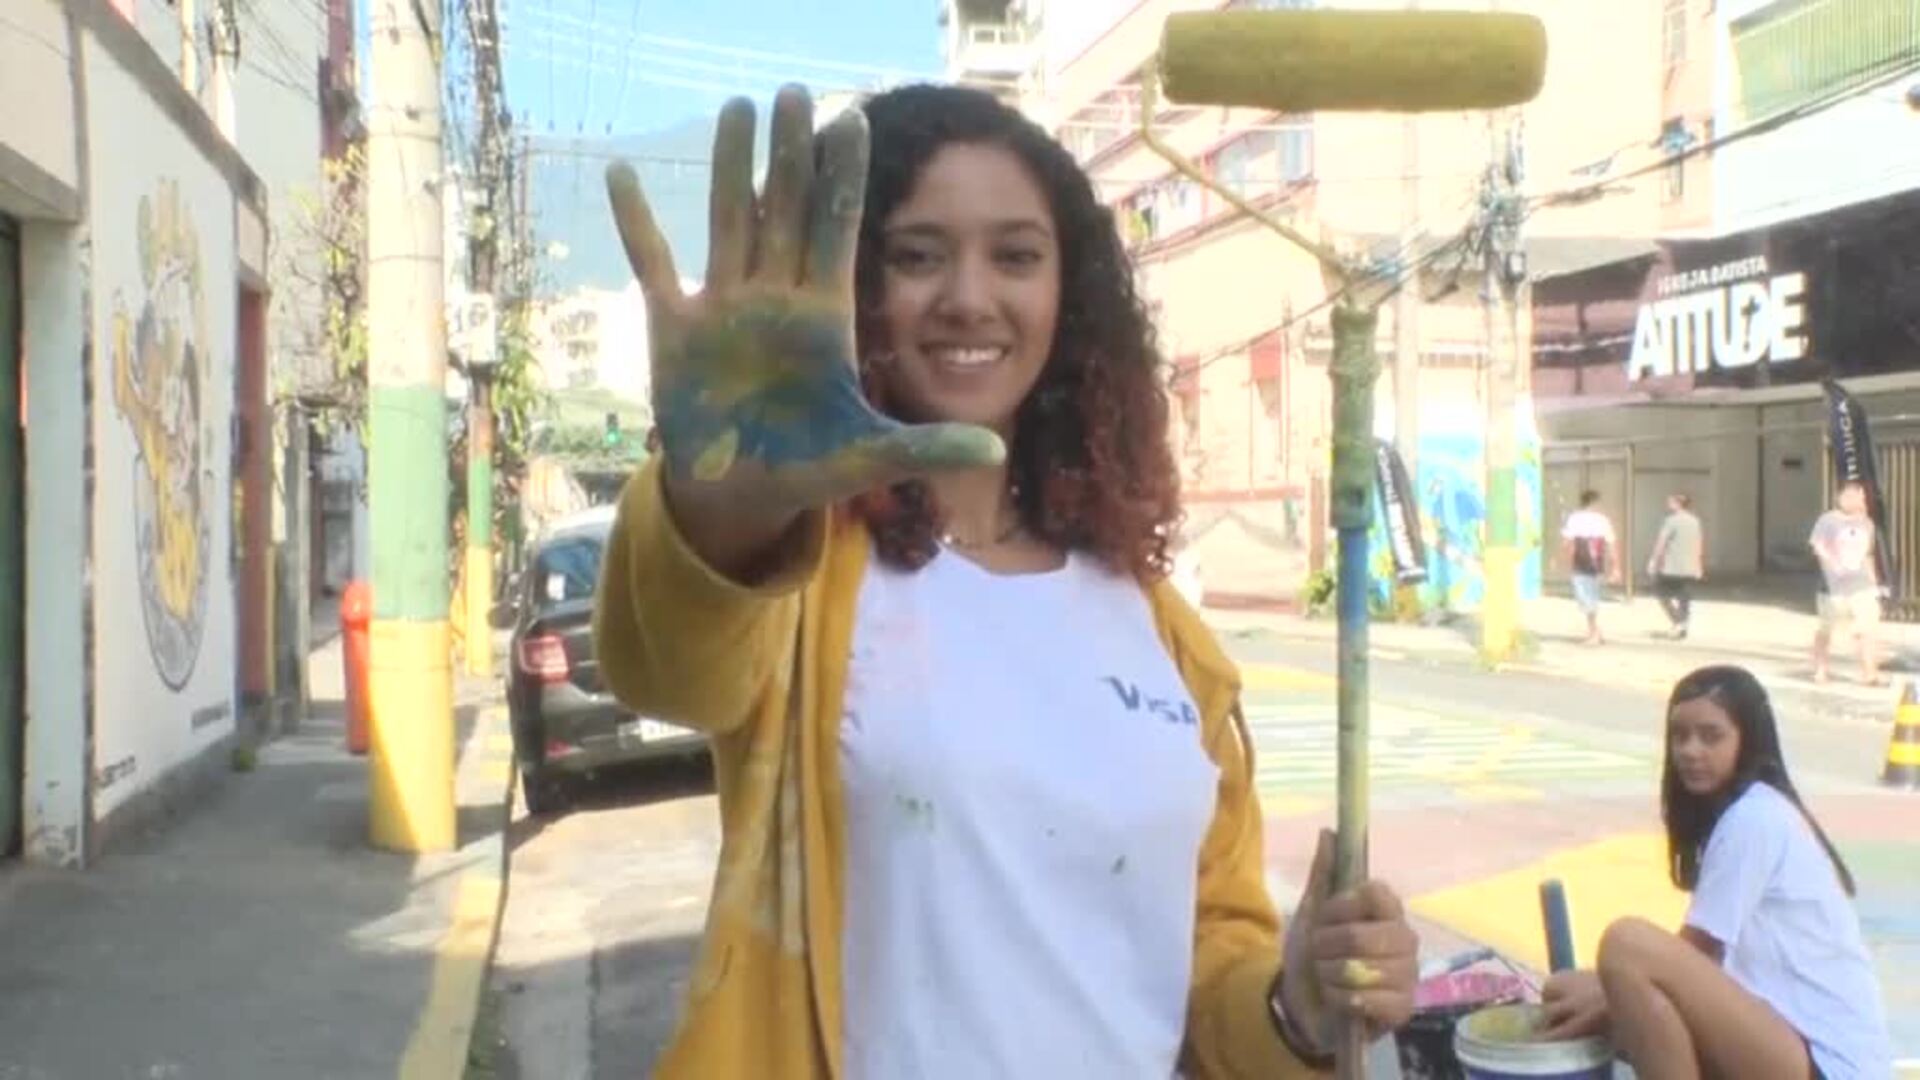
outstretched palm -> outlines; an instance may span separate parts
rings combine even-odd
[[[653,410],[673,483],[698,494],[702,501],[758,514],[791,513],[829,503],[910,475],[996,463],[1005,451],[997,436],[983,429],[958,424],[903,425],[874,411],[863,398],[856,376],[853,333],[853,271],[867,166],[867,127],[859,110],[850,110],[825,129],[816,174],[811,104],[804,91],[789,87],[776,100],[765,198],[756,201],[752,183],[753,107],[744,98],[727,103],[719,118],[713,163],[710,254],[705,288],[693,298],[682,294],[670,255],[631,169],[621,163],[608,172],[609,194],[622,240],[649,304]]]

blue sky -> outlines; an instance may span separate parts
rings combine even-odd
[[[507,98],[519,132],[531,134],[536,151],[533,178],[536,231],[542,241],[564,244],[568,255],[543,266],[547,289],[587,285],[620,288],[629,278],[605,208],[601,175],[610,157],[623,156],[635,163],[684,276],[697,277],[705,265],[706,169],[714,115],[728,96],[744,93],[759,101],[763,141],[767,107],[777,86],[795,80],[819,90],[872,86],[877,81],[937,77],[943,66],[936,0],[498,0],[505,29]]]

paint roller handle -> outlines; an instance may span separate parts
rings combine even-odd
[[[1549,879],[1540,883],[1539,892],[1541,910],[1547,941],[1550,972],[1556,973],[1573,969],[1576,965],[1570,918],[1564,886],[1559,879]]]
[[[607,171],[608,196],[621,239],[647,303],[652,405],[664,456],[667,502],[683,537],[708,564],[736,581],[763,577],[782,568],[784,553],[804,548],[796,524],[807,513],[910,477],[997,464],[1006,454],[999,436],[981,427],[948,423],[904,425],[878,412],[866,400],[855,359],[854,272],[867,175],[869,135],[864,113],[852,108],[815,134],[812,101],[803,87],[783,88],[774,104],[765,190],[756,201],[753,180],[755,117],[750,99],[728,101],[716,124],[711,187],[711,239],[705,286],[691,297],[683,291],[670,250],[631,166],[618,162]]]

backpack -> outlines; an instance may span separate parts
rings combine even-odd
[[[1605,538],[1583,536],[1575,539],[1573,545],[1572,570],[1577,574],[1599,576],[1605,572],[1607,555]]]

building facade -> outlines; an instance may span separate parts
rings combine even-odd
[[[1509,170],[1527,196],[1569,184],[1619,153],[1657,139],[1668,115],[1699,123],[1683,106],[1697,82],[1702,103],[1712,101],[1707,70],[1664,84],[1657,76],[1665,0],[1589,5],[1540,0],[1499,5],[1540,15],[1548,27],[1550,60],[1543,94],[1529,107],[1501,114],[1289,115],[1258,110],[1159,106],[1152,122],[1160,136],[1235,194],[1349,256],[1396,274],[1408,297],[1382,308],[1376,347],[1384,363],[1376,398],[1377,436],[1418,430],[1401,452],[1411,463],[1432,575],[1422,597],[1430,609],[1472,611],[1481,597],[1490,342],[1529,337],[1530,306],[1513,322],[1489,313],[1484,282],[1484,208],[1492,169]],[[1019,4],[954,6],[997,42],[1024,32],[1031,66],[1014,79],[1022,109],[1050,128],[1084,165],[1126,236],[1167,359],[1188,517],[1185,540],[1198,552],[1206,593],[1214,601],[1289,602],[1326,558],[1326,487],[1331,451],[1330,324],[1326,301],[1335,284],[1315,260],[1168,165],[1140,138],[1141,84],[1168,15],[1187,10],[1309,7],[1312,0],[1113,0],[1074,4],[1026,0]],[[1645,193],[1553,210],[1526,220],[1524,251],[1535,267],[1578,266],[1644,246],[1659,231],[1661,215],[1705,214],[1705,182],[1663,202]],[[1515,423],[1519,445],[1523,596],[1536,592],[1541,575],[1542,476],[1523,358]],[[996,87],[1009,77],[997,58],[967,47],[980,37],[951,25],[954,75]],[[1596,95],[1593,87],[1631,79],[1635,95]],[[1401,0],[1355,0],[1342,8],[1401,8]],[[1418,414],[1406,425],[1395,414],[1401,403]],[[1401,350],[1418,361],[1395,365]]]
[[[15,622],[0,627],[0,853],[54,865],[81,866],[121,831],[190,791],[219,769],[249,707],[273,688],[272,397],[275,332],[292,332],[299,317],[274,318],[274,216],[267,185],[235,140],[240,125],[254,123],[264,139],[287,133],[286,113],[315,114],[307,158],[321,154],[314,68],[297,108],[276,110],[220,43],[232,41],[233,26],[182,26],[171,8],[94,0],[14,0],[0,29],[0,95],[33,105],[0,115],[0,385],[0,477],[0,605]],[[262,150],[261,159],[288,170],[299,155]],[[312,10],[292,2],[254,8]]]
[[[1815,569],[1807,533],[1831,495],[1824,382],[1835,380],[1867,408],[1880,460],[1901,615],[1920,615],[1920,468],[1920,349],[1909,326],[1920,292],[1920,195],[1919,116],[1907,102],[1920,76],[1920,8],[1906,0],[1745,0],[1693,5],[1707,119],[1656,150],[1659,185],[1684,167],[1690,200],[1698,176],[1702,214],[1631,256],[1538,283],[1535,292],[1534,366],[1545,431],[1564,494],[1592,485],[1623,508],[1634,552],[1647,550],[1667,492],[1691,494],[1708,528],[1710,574],[1799,590]]]

